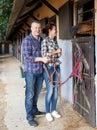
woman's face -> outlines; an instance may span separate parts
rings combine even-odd
[[[49,35],[53,37],[55,37],[57,34],[57,30],[56,26],[53,26],[52,29],[49,30]]]

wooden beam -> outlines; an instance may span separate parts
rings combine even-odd
[[[24,23],[25,22],[18,22],[20,23],[16,23],[14,26],[14,28],[22,26]]]
[[[26,20],[30,17],[34,19],[35,20],[39,20],[34,16],[31,14],[33,13],[29,14],[24,17],[21,18],[23,19],[19,19],[16,24],[15,26],[19,26],[18,25],[26,22],[23,21],[28,21]],[[28,24],[28,26],[29,26],[29,25]]]
[[[25,25],[29,27],[30,29],[31,26],[26,22],[25,21]]]
[[[24,21],[27,21],[28,17],[30,17],[28,14],[27,16],[23,18],[18,20],[15,24],[14,27],[16,27],[26,22]]]
[[[31,16],[34,20],[38,20],[36,17],[31,14],[30,13],[30,18]]]
[[[44,4],[57,15],[59,14],[59,11],[53,7],[50,3],[45,0],[39,0]]]
[[[18,32],[17,31],[16,35],[20,36],[22,35]]]
[[[19,23],[18,21],[14,26],[14,28],[18,27],[19,26],[23,26],[21,25],[25,24],[29,27],[31,26],[29,25],[24,21],[27,21],[28,17],[30,17],[34,19],[34,20],[38,20],[36,17],[31,14],[28,15],[20,20],[19,19]]]
[[[14,30],[14,33],[20,30],[22,27],[24,23],[19,24],[21,25],[15,26]],[[23,29],[23,31],[24,31],[24,30]]]
[[[17,22],[18,23],[22,21],[26,21],[29,17],[29,13],[28,15],[26,15],[23,17],[18,19]]]
[[[37,1],[33,0],[31,1],[26,3],[26,6],[29,7],[35,4]]]
[[[26,31],[23,27],[19,28],[25,32]]]
[[[20,19],[27,16],[37,9],[41,7],[42,5],[42,3],[40,1],[34,8],[23,15],[18,18]]]
[[[22,33],[19,29],[18,34],[19,32],[21,36],[22,34]]]

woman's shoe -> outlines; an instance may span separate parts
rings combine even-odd
[[[56,118],[60,118],[61,117],[60,113],[59,115],[57,111],[53,111],[52,114],[52,116]]]
[[[49,122],[53,121],[53,118],[51,114],[49,113],[46,114],[46,118]]]

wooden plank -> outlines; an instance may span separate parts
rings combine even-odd
[[[39,0],[43,3],[51,10],[57,15],[59,15],[59,11],[50,4],[50,3],[45,0]]]

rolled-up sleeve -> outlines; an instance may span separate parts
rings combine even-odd
[[[32,47],[30,40],[24,39],[22,43],[22,54],[24,58],[25,61],[28,62],[35,62],[35,57],[32,53],[33,49],[33,45]]]

